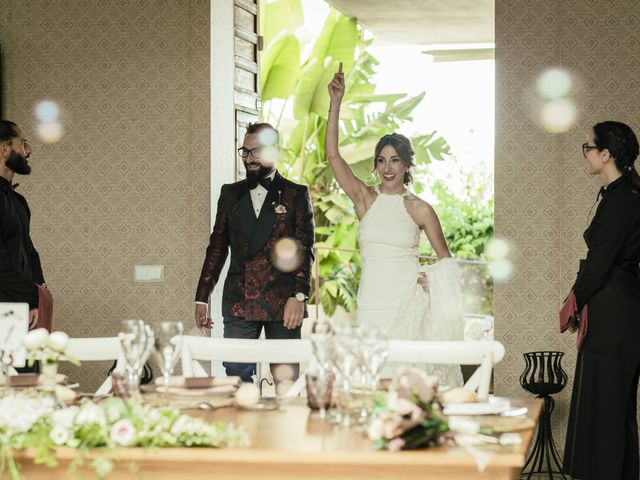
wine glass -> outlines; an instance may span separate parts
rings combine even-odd
[[[359,352],[363,366],[366,370],[370,381],[372,390],[377,391],[383,367],[389,354],[389,343],[388,338],[382,330],[373,328],[362,338],[362,347]]]
[[[183,323],[175,321],[163,321],[156,324],[154,329],[155,337],[155,354],[162,372],[165,390],[165,394],[169,394],[170,379],[174,368],[181,354],[183,337]]]
[[[140,373],[144,365],[150,354],[153,343],[153,331],[141,320],[123,320],[121,323],[121,330],[118,334],[124,356],[128,382],[128,389],[130,394],[139,394]]]
[[[350,426],[351,423],[348,408],[348,404],[351,394],[351,378],[358,364],[358,356],[357,352],[359,341],[358,331],[350,327],[342,330],[333,343],[332,350],[330,358],[332,363],[332,367],[341,388],[337,422],[345,426]]]

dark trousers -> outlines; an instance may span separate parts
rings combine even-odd
[[[224,317],[223,322],[224,326],[223,333],[223,338],[254,339],[259,339],[263,328],[267,339],[301,339],[301,327],[290,329],[285,328],[283,321],[253,321],[237,317]],[[227,376],[239,376],[243,382],[252,382],[252,376],[256,371],[256,363],[249,363],[223,362]],[[270,369],[275,381],[286,380],[294,380],[298,378],[299,374],[299,364],[270,364]],[[281,379],[281,376],[287,377]]]

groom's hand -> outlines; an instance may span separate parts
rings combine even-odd
[[[304,314],[304,302],[299,301],[292,297],[289,297],[287,301],[284,308],[284,317],[283,319],[285,328],[294,329],[302,325]]]

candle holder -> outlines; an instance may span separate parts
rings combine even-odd
[[[547,474],[549,479],[553,480],[555,475],[559,475],[563,480],[567,478],[563,473],[556,447],[552,434],[551,423],[551,415],[555,407],[555,402],[551,395],[555,394],[563,390],[567,381],[567,375],[562,366],[563,352],[550,351],[524,352],[525,368],[520,378],[521,387],[535,395],[544,402],[539,422],[535,443],[522,469],[521,478],[531,479],[532,475]]]

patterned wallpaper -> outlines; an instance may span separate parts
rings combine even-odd
[[[575,335],[559,335],[557,309],[574,281],[579,259],[587,252],[581,236],[588,223],[588,212],[596,197],[599,186],[597,179],[588,177],[580,148],[593,124],[606,119],[614,119],[629,123],[639,134],[640,88],[640,11],[635,0],[539,0],[496,0],[496,98],[495,221],[497,234],[509,239],[515,247],[516,274],[510,282],[495,287],[496,337],[506,345],[507,355],[496,371],[496,392],[507,395],[523,395],[518,379],[524,368],[523,352],[541,350],[557,350],[566,352],[564,366],[571,380],[563,392],[556,396],[555,437],[559,447],[563,449],[575,360]],[[561,67],[569,72],[574,82],[570,96],[577,106],[578,116],[573,128],[563,134],[548,134],[537,121],[541,102],[536,98],[536,78],[550,67]]]
[[[209,1],[203,0],[0,0],[3,23],[0,35],[4,116],[21,124],[34,144],[32,176],[20,178],[20,190],[28,199],[32,212],[32,237],[42,257],[45,276],[55,298],[55,327],[79,337],[115,335],[119,321],[128,318],[183,320],[190,329],[194,292],[209,234],[210,162]],[[66,134],[58,144],[46,145],[36,140],[33,106],[45,98],[59,103]],[[133,283],[133,264],[164,264],[165,283]],[[88,389],[101,384],[107,365],[87,365],[72,374]]]

